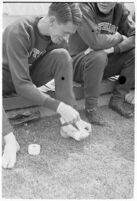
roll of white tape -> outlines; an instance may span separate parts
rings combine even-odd
[[[31,155],[38,155],[40,152],[40,145],[36,144],[30,144],[28,147],[28,153]]]

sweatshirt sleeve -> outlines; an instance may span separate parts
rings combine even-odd
[[[81,8],[83,15],[83,19],[81,24],[78,29],[78,33],[82,39],[91,49],[98,50],[107,49],[112,47],[120,43],[123,39],[121,35],[117,33],[112,35],[108,34],[102,34],[98,33],[97,24],[95,22],[93,15],[93,11],[90,10],[87,5],[83,4],[82,4]]]
[[[2,135],[4,136],[10,133],[11,132],[13,132],[13,128],[9,122],[9,121],[4,109],[2,109]]]
[[[57,110],[58,104],[59,106],[59,101],[52,98],[50,96],[39,91],[35,85],[32,82],[31,78],[29,74],[29,66],[28,61],[29,51],[28,53],[30,43],[29,39],[29,35],[26,30],[22,27],[20,27],[20,30],[14,27],[8,32],[6,44],[6,50],[9,63],[9,66],[13,82],[17,93],[21,96],[32,101],[32,102],[36,104],[45,106],[51,108],[49,109]]]
[[[135,48],[135,26],[134,22],[130,18],[130,14],[128,10],[123,6],[122,9],[123,10],[121,19],[119,25],[118,29],[119,33],[121,33],[123,35],[127,36],[127,39],[123,40],[120,44],[117,45],[119,49],[120,54],[121,53],[129,50]]]

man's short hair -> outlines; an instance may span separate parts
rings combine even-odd
[[[56,17],[58,22],[61,23],[65,24],[69,22],[71,22],[75,25],[79,25],[81,23],[82,17],[82,13],[79,7],[78,3],[69,3],[63,2],[59,2],[57,3],[53,3],[50,5],[48,15],[51,16],[52,16],[52,15]]]

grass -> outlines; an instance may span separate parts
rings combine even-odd
[[[65,139],[60,136],[59,131],[59,123],[57,117],[48,117],[41,120],[16,129],[16,135],[22,149],[18,155],[16,166],[13,170],[3,170],[2,174],[3,178],[2,193],[4,198],[40,199],[107,199],[116,198],[121,199],[123,198],[128,199],[133,197],[134,171],[134,119],[125,119],[105,106],[100,108],[100,112],[108,123],[109,124],[105,127],[92,126],[93,130],[92,135],[83,141],[77,142],[72,139]],[[27,149],[29,144],[36,143],[41,145],[41,153],[37,156],[32,156],[28,154]],[[81,116],[85,119],[84,113],[82,111]]]

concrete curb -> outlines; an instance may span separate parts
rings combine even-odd
[[[33,112],[40,111],[41,115],[42,118],[51,116],[56,115],[56,112],[53,111],[47,108],[39,106],[40,107],[36,106],[34,106],[32,107],[25,108],[19,109],[13,109],[15,110],[6,111],[6,112],[8,116],[9,117],[10,117],[17,114],[23,113],[27,111]],[[101,95],[98,101],[98,105],[99,107],[103,106],[108,105],[111,94],[104,94],[106,95]],[[84,99],[80,99],[82,100],[77,100],[78,109],[79,111],[84,109],[85,107],[84,103]]]

